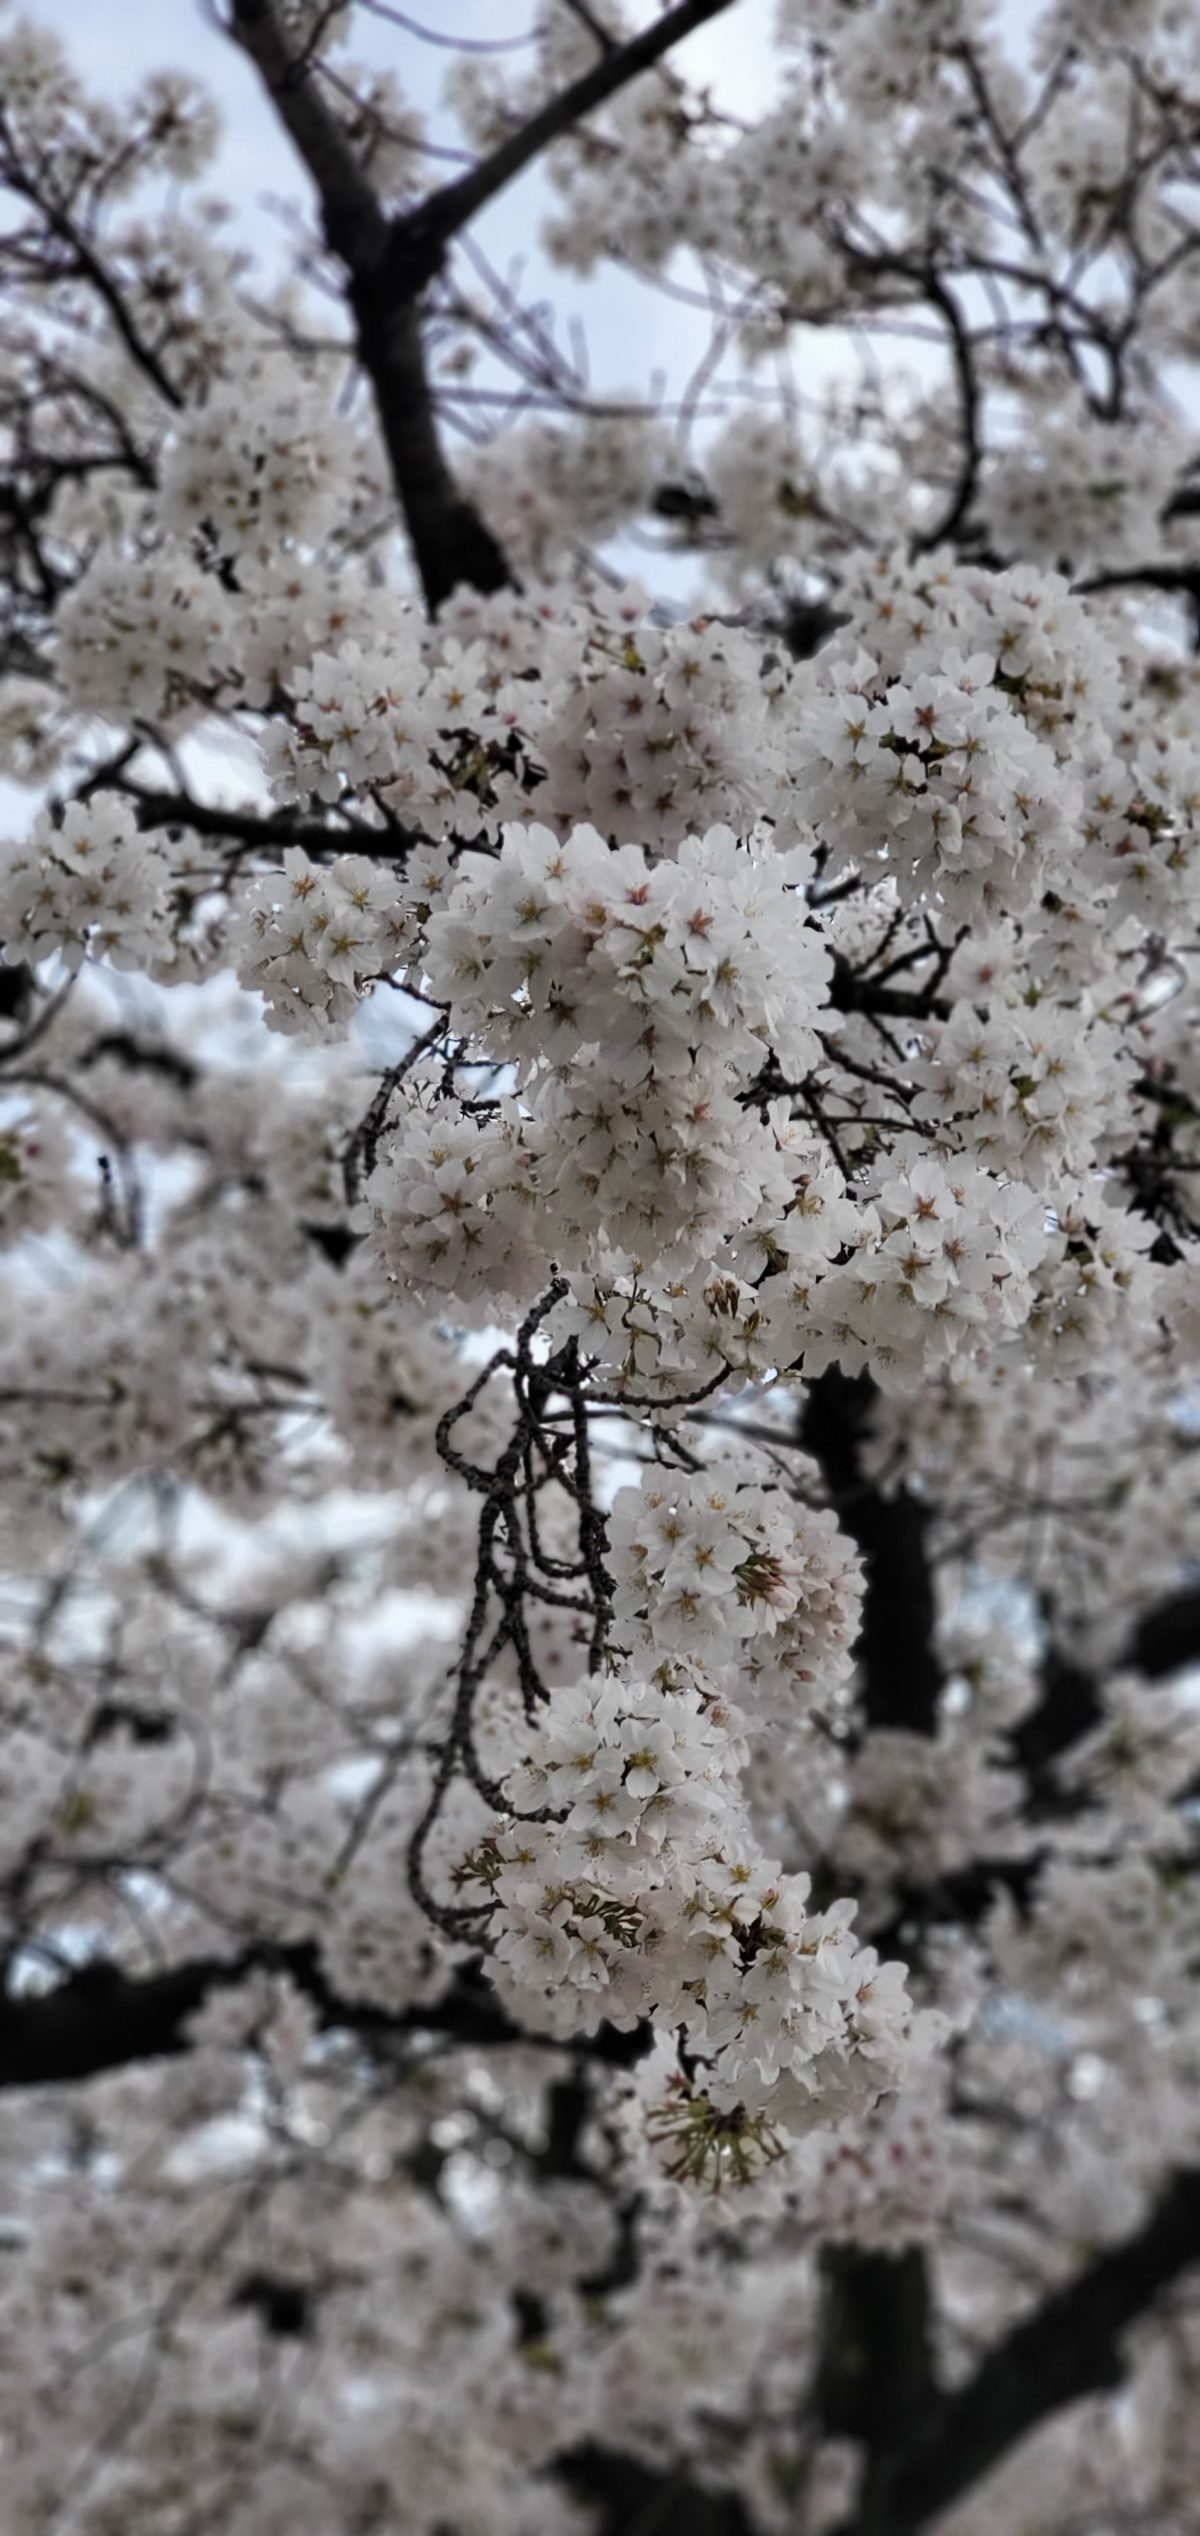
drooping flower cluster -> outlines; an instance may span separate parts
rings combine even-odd
[[[939,628],[923,675],[920,643],[909,652],[904,677],[888,680],[867,651],[854,650],[823,672],[813,710],[800,737],[796,770],[820,833],[828,832],[835,866],[885,859],[905,896],[937,891],[957,922],[985,919],[994,910],[1026,907],[1037,898],[1053,853],[1068,848],[1074,802],[1051,748],[1029,726],[998,674],[995,652],[954,653]],[[980,622],[963,632],[987,637]]]
[[[418,1082],[410,1092],[401,1130],[371,1176],[369,1191],[377,1256],[399,1288],[452,1298],[458,1314],[472,1319],[494,1319],[498,1297],[519,1304],[531,1301],[546,1277],[545,1222],[536,1163],[515,1104],[508,1102],[481,1118],[459,1114]]]
[[[611,851],[602,835],[584,826],[561,843],[547,828],[508,829],[498,862],[473,870],[429,929],[427,968],[431,986],[451,1005],[456,1021],[520,1064],[525,1081],[540,1062],[561,1070],[577,1049],[603,1049],[608,1071],[634,1089],[649,1078],[683,1075],[702,1062],[709,1037],[737,1081],[751,1079],[771,1046],[785,1071],[803,1071],[818,1051],[812,1025],[825,995],[827,961],[801,895],[809,864],[799,853],[779,854],[762,831],[743,845],[725,828],[683,841],[677,857],[652,864],[640,846]]]
[[[970,1349],[985,1334],[1018,1329],[1034,1307],[1033,1272],[1049,1247],[1044,1205],[1031,1191],[1017,1183],[1003,1183],[981,1169],[912,1156],[900,1171],[883,1179],[874,1201],[863,1207],[854,1255],[822,1279],[809,1298],[812,1319],[802,1338],[805,1369],[811,1376],[832,1360],[855,1372],[868,1362],[884,1388],[918,1381],[926,1369]]]
[[[724,1481],[719,1472],[684,1475],[617,1492],[609,1520],[610,1561],[616,1581],[614,1633],[645,1661],[651,1654],[725,1682],[733,1699],[747,1703],[756,1725],[790,1718],[836,1689],[848,1675],[861,1614],[862,1576],[857,1554],[829,1508],[806,1508],[780,1492]]]
[[[758,1854],[739,1823],[729,1738],[691,1691],[625,1677],[557,1691],[523,1767],[509,1775],[508,1796],[523,1819],[498,1823],[469,1866],[494,1897],[495,1978],[503,1996],[533,2022],[563,2035],[588,2030],[602,2017],[623,2026],[647,2016],[666,2026],[684,2025],[690,2052],[703,2064],[704,2103],[736,2131],[748,2121],[761,2156],[773,2154],[773,2134],[827,2123],[871,2104],[899,2079],[909,2012],[902,1966],[881,1963],[851,1933],[855,1905],[844,1901],[811,1915],[808,1877],[788,1875]]]
[[[345,855],[328,864],[316,864],[301,847],[285,849],[279,872],[255,879],[241,897],[229,931],[230,949],[243,982],[263,993],[271,1026],[310,1037],[349,1025],[366,982],[395,968],[404,938],[404,912],[389,874],[363,856]]]

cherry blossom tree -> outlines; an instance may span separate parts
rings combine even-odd
[[[736,116],[691,41],[715,21],[737,46],[741,0],[555,0],[476,39],[380,0],[211,0],[189,52],[240,61],[293,149],[306,204],[260,270],[209,190],[218,117],[192,75],[154,69],[119,111],[87,91],[45,24],[0,24],[1,740],[0,1215],[4,1278],[0,2477],[12,2536],[1196,2536],[1200,2406],[1200,1742],[1196,1444],[1200,1429],[1200,670],[1200,26],[1187,0],[1051,0],[1021,27],[968,0],[779,0],[768,111]],[[592,273],[698,345],[690,377],[634,391],[595,383],[572,312]],[[492,208],[529,172],[531,240],[562,274],[558,311],[490,249]]]

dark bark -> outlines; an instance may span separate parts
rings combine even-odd
[[[452,2042],[481,2049],[540,2039],[511,2024],[483,1977],[464,1970],[441,1999],[395,2015],[337,1995],[325,1978],[314,1946],[303,1944],[281,1949],[251,1949],[234,1958],[204,1958],[148,1976],[129,1975],[109,1963],[85,1966],[45,1993],[11,1996],[0,2000],[0,2089],[69,2083],[136,2062],[181,2054],[189,2048],[188,2024],[211,1992],[261,1970],[288,1973],[317,2008],[323,2027],[350,2029],[379,2053],[415,2034],[437,2034]],[[629,2066],[640,2057],[647,2039],[642,2028],[625,2033],[606,2025],[576,2048],[611,2066]]]
[[[427,605],[434,615],[461,583],[486,593],[511,585],[513,578],[501,547],[475,507],[456,484],[441,445],[427,377],[420,308],[414,298],[405,295],[386,267],[353,274],[348,295],[355,320],[359,355],[372,381],[382,431]]]
[[[1018,1722],[1010,1737],[1013,1756],[1028,1781],[1031,1813],[1036,1817],[1063,1812],[1063,1793],[1056,1777],[1055,1763],[1099,1723],[1103,1712],[1099,1680],[1092,1672],[1063,1655],[1050,1639],[1040,1662],[1041,1695],[1036,1705]]]
[[[1148,1611],[1135,1627],[1124,1660],[1152,1680],[1158,1680],[1200,1660],[1200,1585],[1192,1585]]]
[[[598,2511],[597,2536],[756,2536],[756,2524],[736,2494],[699,2486],[686,2473],[648,2467],[635,2459],[590,2443],[558,2461],[556,2473],[578,2497],[591,2503]]]
[[[913,2536],[978,2483],[1052,2414],[1088,2395],[1119,2386],[1124,2374],[1122,2336],[1200,2257],[1200,2170],[1177,2174],[1142,2227],[1122,2244],[1099,2256],[991,2349],[966,2384],[953,2394],[935,2397],[893,2443],[870,2459],[862,2503],[840,2526],[835,2536]]]
[[[11,962],[0,960],[0,1019],[20,1022],[25,1017],[32,997],[34,980],[32,969],[23,962]]]
[[[931,2384],[928,2294],[922,2259],[914,2250],[893,2256],[840,2250],[827,2256],[829,2337],[824,2346],[814,2395],[824,2434],[860,2440],[866,2450],[862,2493],[834,2536],[915,2536],[965,2495],[1053,2415],[1087,2396],[1120,2386],[1124,2375],[1123,2335],[1200,2259],[1200,2170],[1176,2175],[1139,2230],[1092,2261],[991,2348],[964,2386],[947,2395]],[[601,2508],[601,2536],[626,2536],[633,2525],[661,2536],[754,2536],[754,2521],[735,2495],[699,2490],[682,2474],[654,2471],[609,2450],[589,2445],[560,2460],[558,2469],[569,2486]]]
[[[188,2049],[186,2026],[215,1985],[237,1979],[243,1966],[204,1959],[139,1981],[127,1978],[109,1964],[87,1965],[45,1994],[9,1997],[0,2004],[0,2088],[73,2082],[109,2068]]]
[[[928,2276],[923,2255],[916,2247],[893,2254],[840,2247],[827,2249],[822,2259],[825,2293],[815,2402],[825,2436],[850,2438],[876,2453],[904,2437],[929,2401],[933,2387]]]
[[[442,267],[450,240],[553,141],[664,56],[676,43],[732,5],[732,0],[682,0],[629,42],[608,47],[586,73],[549,101],[462,177],[434,192],[410,211],[388,218],[326,98],[311,63],[294,51],[270,0],[231,0],[230,32],[253,63],[316,188],[326,244],[345,268],[358,355],[370,380],[394,481],[427,604],[434,614],[460,583],[488,593],[512,584],[513,577],[500,544],[455,480],[440,441],[425,352],[421,300]]]
[[[808,1387],[801,1423],[801,1443],[816,1457],[839,1519],[859,1547],[865,1574],[863,1622],[857,1654],[863,1708],[870,1724],[934,1735],[943,1675],[936,1644],[937,1600],[928,1548],[929,1513],[905,1487],[885,1496],[864,1471],[862,1459],[876,1393],[870,1380],[831,1368]],[[813,2392],[814,2412],[828,2435],[846,2436],[864,2444],[869,2468],[933,2399],[927,2266],[923,2251],[916,2247],[896,2256],[834,2248],[824,2258],[817,2380]]]
[[[945,1018],[951,1009],[948,1000],[938,994],[935,987],[897,988],[869,976],[862,976],[836,958],[828,1002],[833,1010],[846,1013],[859,1012],[885,1019],[928,1019],[934,1016]]]
[[[443,246],[547,147],[640,74],[655,65],[684,38],[727,10],[735,0],[679,0],[650,25],[627,41],[607,48],[593,66],[549,101],[463,177],[441,189],[405,221],[397,224]]]
[[[316,188],[326,244],[345,268],[358,354],[371,384],[397,493],[428,606],[434,613],[460,582],[491,592],[512,580],[503,553],[476,510],[456,485],[438,435],[423,342],[420,299],[443,259],[445,236],[421,224],[425,206],[401,223],[389,220],[308,63],[294,54],[271,0],[232,0],[230,32],[252,61]]]
[[[872,1725],[898,1727],[926,1735],[934,1733],[943,1674],[936,1647],[936,1599],[928,1550],[929,1512],[903,1485],[886,1496],[864,1472],[861,1461],[876,1393],[868,1376],[851,1377],[832,1367],[808,1386],[801,1418],[801,1443],[817,1460],[842,1527],[854,1538],[862,1557],[866,1583],[862,1632],[857,1652],[865,1716]]]

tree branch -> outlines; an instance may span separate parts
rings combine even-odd
[[[1094,1673],[1062,1653],[1050,1636],[1040,1664],[1041,1698],[1017,1723],[1009,1736],[1013,1755],[1028,1779],[1033,1811],[1044,1811],[1056,1794],[1055,1763],[1098,1724],[1103,1714],[1099,1683]],[[1056,1793],[1061,1811],[1061,1790]]]
[[[484,1980],[462,1971],[441,1999],[395,2014],[338,1995],[324,1977],[315,1946],[301,1944],[281,1949],[252,1949],[236,1957],[204,1958],[148,1976],[131,1976],[109,1963],[88,1964],[45,1993],[0,1998],[0,2089],[70,2083],[134,2063],[178,2055],[191,2048],[187,2027],[210,1993],[261,1971],[288,1974],[316,2008],[323,2028],[346,2028],[381,2046],[414,2034],[438,2034],[455,2043],[484,2049],[518,2043],[585,2052],[611,2066],[631,2066],[646,2049],[646,2030],[621,2031],[604,2025],[595,2035],[567,2046],[512,2025]]]
[[[513,585],[513,577],[501,546],[474,505],[460,490],[442,450],[429,383],[421,321],[415,293],[402,293],[393,274],[373,269],[352,273],[349,292],[359,355],[371,380],[390,464],[427,605],[433,615],[462,583],[486,594]]]
[[[79,278],[87,283],[103,303],[130,358],[168,404],[178,411],[186,401],[168,374],[156,349],[144,338],[110,269],[52,188],[40,184],[23,162],[6,122],[0,119],[0,174],[5,185],[34,208],[69,260],[58,275],[49,267],[51,278]]]
[[[975,496],[983,453],[980,432],[980,393],[971,334],[949,286],[932,265],[925,276],[926,295],[944,318],[959,399],[959,425],[962,447],[957,481],[942,516],[914,542],[917,554],[929,553],[961,531]]]
[[[756,2536],[757,2525],[736,2492],[697,2482],[684,2470],[651,2467],[615,2450],[589,2442],[557,2460],[555,2470],[561,2482],[598,2512],[598,2536]]]
[[[863,2442],[871,2454],[891,2446],[923,2412],[933,2392],[933,2363],[930,2336],[930,2298],[925,2254],[918,2246],[891,2253],[832,2245],[822,2253],[823,2303],[814,2401],[825,2435]]]
[[[936,1603],[927,1543],[929,1512],[904,1486],[886,1496],[862,1474],[861,1457],[875,1395],[869,1376],[850,1377],[832,1367],[808,1386],[801,1421],[800,1442],[818,1461],[839,1519],[856,1543],[863,1558],[866,1582],[862,1632],[857,1650],[865,1714],[871,1724],[903,1727],[922,1734],[934,1734],[943,1675],[935,1644]]]
[[[1161,1679],[1188,1665],[1200,1662],[1200,1585],[1192,1585],[1147,1611],[1136,1625],[1122,1660],[1152,1679]]]
[[[226,804],[207,804],[184,792],[158,791],[115,777],[89,789],[114,790],[135,807],[138,827],[143,831],[177,828],[233,846],[277,853],[290,846],[299,846],[315,856],[353,851],[395,861],[422,839],[419,832],[392,820],[384,829],[347,815],[341,804],[336,805],[337,824],[286,810],[263,813]]]
[[[274,0],[231,0],[230,34],[253,63],[271,101],[317,189],[327,245],[351,271],[385,260],[391,226],[344,130],[313,81],[309,61],[294,52],[277,19]]]
[[[839,1518],[861,1551],[866,1579],[862,1632],[856,1652],[865,1713],[870,1723],[932,1736],[936,1731],[942,1671],[936,1648],[936,1596],[927,1545],[929,1511],[904,1487],[885,1497],[863,1473],[861,1458],[875,1396],[871,1381],[830,1368],[808,1388],[800,1429],[802,1445],[816,1456]],[[924,2252],[916,2247],[896,2257],[852,2249],[830,2249],[823,2262],[818,2370],[813,2403],[827,2433],[864,2442],[871,2465],[935,2397],[929,2327],[929,2286]]]
[[[326,243],[346,267],[358,355],[371,381],[394,480],[427,603],[433,614],[462,582],[486,593],[512,584],[512,576],[501,546],[455,480],[441,445],[426,362],[419,305],[423,292],[442,267],[448,242],[556,137],[663,57],[678,41],[733,5],[733,0],[682,0],[642,34],[614,47],[466,174],[389,220],[304,57],[295,53],[279,25],[274,0],[230,0],[229,33],[251,60],[317,189]]]
[[[465,176],[446,185],[396,226],[444,244],[534,160],[547,146],[645,70],[653,66],[682,39],[734,5],[732,0],[680,0],[653,24],[628,41],[604,51],[594,66],[554,97]]]
[[[1200,2259],[1200,2170],[1178,2173],[1138,2233],[1093,2261],[992,2348],[963,2388],[936,2400],[870,2471],[860,2507],[836,2530],[836,2536],[913,2536],[978,2482],[1051,2414],[1090,2394],[1119,2385],[1125,2372],[1120,2339],[1160,2294]]]
[[[432,613],[464,582],[485,593],[506,586],[512,580],[503,551],[453,477],[439,439],[425,358],[418,298],[441,262],[442,245],[388,220],[339,123],[317,87],[309,63],[294,53],[281,30],[272,0],[231,0],[229,32],[253,63],[318,192],[325,242],[346,268],[358,355],[371,382],[394,481],[426,600]]]

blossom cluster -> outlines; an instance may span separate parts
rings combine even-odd
[[[284,849],[280,871],[256,877],[241,895],[228,929],[229,948],[242,982],[263,995],[267,1019],[273,1027],[311,1037],[348,1027],[367,982],[395,969],[405,940],[405,911],[390,875],[364,856],[342,855],[331,863],[317,863],[299,846]]]
[[[811,1883],[760,1856],[739,1825],[728,1735],[692,1690],[622,1676],[558,1691],[533,1736],[528,1761],[508,1776],[508,1795],[519,1819],[499,1822],[468,1866],[493,1897],[494,1976],[503,1996],[533,2024],[564,2034],[590,2030],[601,2016],[620,2026],[648,2016],[664,2026],[684,2025],[690,2050],[702,2063],[704,2103],[726,2122],[757,2125],[760,2154],[770,2157],[778,2129],[802,2132],[870,2105],[900,2077],[909,2012],[902,1966],[884,1963],[852,1937],[853,1903],[841,1901],[816,1914],[807,1910]]]
[[[913,1111],[939,1140],[946,1134],[985,1165],[1030,1188],[1050,1188],[1090,1170],[1106,1127],[1113,1084],[1137,1062],[1116,1021],[1103,1012],[1089,1011],[1083,997],[1073,1011],[1052,1002],[1040,1007],[998,998],[984,1011],[966,1000],[956,1001],[945,1018],[928,1021],[922,1033],[926,1052],[912,1070],[923,1089]]]
[[[398,1132],[390,1138],[367,1186],[377,1258],[397,1286],[421,1296],[452,1297],[459,1317],[493,1320],[499,1297],[520,1305],[530,1301],[545,1282],[548,1264],[544,1243],[547,1230],[536,1163],[515,1104],[506,1102],[482,1117],[467,1115],[437,1097],[439,1086],[417,1079],[410,1087]]]
[[[245,566],[274,559],[281,545],[321,543],[338,517],[343,496],[337,419],[291,363],[277,353],[240,366],[236,378],[217,381],[203,404],[191,407],[181,418],[164,458],[160,513],[168,530],[183,542],[198,532],[217,554]]]
[[[591,823],[616,842],[671,850],[692,830],[727,821],[742,831],[769,813],[789,837],[796,828],[777,726],[788,675],[745,630],[704,620],[658,627],[640,594],[589,589],[582,600],[552,585],[527,595],[457,593],[433,629],[411,611],[391,610],[386,625],[353,633],[295,663],[289,681],[293,712],[273,723],[265,742],[272,784],[280,796],[325,801],[366,793],[395,817],[496,838],[503,822],[535,818],[560,830]]]
[[[516,1065],[520,1112],[505,1111],[490,1133],[446,1130],[455,1179],[445,1190],[443,1212],[459,1215],[458,1165],[471,1172],[473,1208],[490,1196],[493,1174],[510,1186],[518,1147],[536,1193],[552,1211],[556,1257],[572,1265],[585,1265],[605,1247],[686,1267],[713,1250],[754,1204],[786,1208],[792,1188],[774,1124],[747,1111],[739,1097],[761,1071],[768,1047],[801,1071],[818,1049],[814,1026],[826,989],[826,960],[802,898],[803,862],[759,837],[742,846],[723,829],[684,843],[677,859],[651,864],[639,848],[610,849],[594,830],[577,830],[562,844],[549,829],[508,830],[499,858],[464,879],[426,925],[425,976],[456,1028]],[[394,1271],[402,1270],[407,1245],[390,1192],[414,1187],[402,1140],[376,1188],[385,1252]],[[419,1173],[431,1130],[420,1117],[412,1169]],[[462,1255],[460,1232],[451,1224],[444,1238]],[[419,1200],[422,1225],[432,1209]]]
[[[524,568],[543,573],[570,540],[586,548],[650,508],[658,485],[668,481],[678,461],[670,428],[630,400],[628,411],[589,416],[585,429],[568,431],[539,420],[501,434],[468,457],[462,476],[505,548]]]
[[[636,1654],[700,1668],[706,1677],[730,1667],[735,1700],[748,1703],[756,1725],[788,1718],[837,1689],[849,1673],[859,1626],[863,1586],[859,1557],[829,1508],[810,1508],[757,1485],[727,1483],[712,1469],[617,1492],[609,1519],[610,1562],[616,1583],[613,1611],[615,1634]]]
[[[904,678],[891,679],[866,649],[852,649],[821,664],[811,711],[799,735],[795,774],[805,788],[819,834],[827,833],[835,864],[885,862],[903,894],[940,893],[957,922],[985,919],[996,910],[1028,907],[1040,893],[1056,847],[1064,856],[1070,840],[1074,792],[1047,742],[1033,730],[999,677],[996,651],[955,651],[947,626],[927,636],[925,672],[919,643],[909,653]],[[963,628],[967,640],[987,634],[982,623]]]
[[[100,956],[122,969],[146,969],[170,954],[170,894],[174,863],[154,840],[138,834],[128,808],[101,795],[88,802],[70,802],[57,823],[47,810],[40,813],[26,844],[15,849],[0,872],[0,935],[6,960],[43,959],[56,952],[73,970],[89,955]]]
[[[875,1199],[863,1207],[854,1255],[826,1275],[803,1299],[811,1318],[800,1322],[805,1370],[811,1376],[832,1360],[855,1372],[869,1362],[884,1388],[918,1381],[926,1370],[970,1349],[984,1332],[1019,1329],[1035,1305],[1033,1273],[1049,1247],[1044,1205],[1020,1183],[1005,1183],[975,1166],[964,1167],[909,1153],[900,1170],[882,1177]]]
[[[200,721],[217,696],[236,654],[233,603],[217,575],[196,561],[186,546],[167,539],[135,566],[111,547],[101,547],[65,600],[59,619],[59,668],[69,699],[76,710],[122,722],[139,721],[177,736]]]

